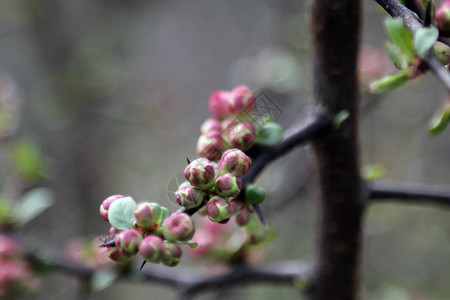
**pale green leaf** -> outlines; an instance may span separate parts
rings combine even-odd
[[[412,59],[415,57],[414,48],[413,38],[410,32],[405,28],[401,19],[396,18],[396,19],[386,19],[386,25],[388,33],[391,39],[398,48],[406,55],[408,59]]]
[[[422,57],[428,50],[432,48],[434,44],[437,40],[439,35],[437,28],[433,27],[425,27],[418,29],[414,36],[414,47],[415,49],[417,54]]]
[[[134,200],[130,197],[125,197],[116,200],[111,204],[108,213],[108,218],[111,225],[116,228],[120,230],[131,229],[135,227],[136,221],[134,215],[134,211],[136,204]]]
[[[48,208],[54,203],[54,197],[53,193],[50,189],[46,188],[36,188],[31,190],[24,194],[21,200],[13,209],[12,215],[16,222],[20,225],[25,224],[32,220]]]

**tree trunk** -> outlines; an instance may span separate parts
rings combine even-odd
[[[314,54],[314,90],[315,104],[321,112],[334,115],[341,111],[347,111],[350,116],[337,131],[315,140],[313,146],[318,165],[320,197],[318,202],[319,212],[319,226],[317,252],[310,293],[311,300],[355,299],[357,290],[361,235],[361,225],[363,208],[360,184],[358,149],[358,83],[356,70],[360,25],[361,4],[359,0],[315,0],[312,7],[312,34]]]

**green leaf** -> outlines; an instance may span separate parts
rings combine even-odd
[[[387,92],[396,88],[407,82],[410,77],[412,73],[410,70],[406,69],[394,74],[387,75],[380,78],[372,82],[369,87],[369,91],[372,93],[378,94]]]
[[[27,181],[34,182],[48,177],[48,169],[38,144],[32,139],[23,138],[18,140],[12,145],[11,152],[12,156],[11,157],[14,165],[18,173]]]
[[[198,245],[199,244],[191,240],[184,242],[176,242],[176,244],[183,244],[187,245],[191,248],[196,248]]]
[[[97,293],[102,291],[112,285],[119,277],[117,270],[110,268],[104,268],[94,272],[93,276],[91,277],[90,286],[92,292]]]
[[[413,38],[410,32],[405,28],[401,19],[396,18],[394,19],[386,19],[386,25],[388,33],[391,39],[398,48],[406,55],[408,59],[412,59],[415,57],[414,48]]]
[[[134,200],[130,197],[125,197],[114,201],[110,206],[108,213],[108,218],[111,225],[119,230],[132,229],[136,226],[135,225],[136,221],[134,215],[134,211],[136,204]]]
[[[256,138],[256,142],[258,145],[265,146],[272,146],[276,144],[282,140],[283,136],[283,129],[278,123],[274,122],[268,122],[270,123],[266,123],[259,128],[257,132]]]
[[[386,42],[386,47],[388,51],[388,55],[390,59],[395,65],[398,69],[402,70],[408,67],[408,60],[405,55],[405,54],[401,52],[399,48],[394,44],[388,42],[387,44]]]
[[[170,211],[165,207],[162,206],[161,209],[161,214],[159,220],[158,224],[159,222],[160,226],[166,218],[170,215]]]
[[[437,113],[435,115],[430,122],[429,126],[429,130],[430,134],[435,135],[437,135],[445,130],[448,125],[450,121],[450,104],[446,103],[445,104],[441,110]]]
[[[414,36],[414,47],[416,51],[417,54],[421,57],[430,49],[432,48],[434,44],[437,40],[439,35],[438,29],[434,27],[423,27],[416,31],[416,32]]]
[[[343,110],[336,114],[336,115],[333,120],[333,126],[335,130],[339,129],[343,122],[348,119],[350,115],[348,111],[347,110]]]
[[[384,166],[379,164],[367,164],[369,165],[365,165],[362,170],[362,177],[367,180],[373,180],[381,178],[385,176],[386,172],[386,170]]]
[[[252,184],[248,185],[245,191],[245,203],[250,205],[251,204],[259,204],[263,202],[265,198],[265,190],[257,185],[255,184]]]
[[[32,220],[48,208],[54,203],[54,197],[53,193],[50,189],[46,188],[36,188],[31,190],[24,194],[20,202],[15,206],[14,206],[12,214],[16,222],[20,225],[25,224]]]

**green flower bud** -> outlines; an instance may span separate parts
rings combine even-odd
[[[227,173],[217,178],[215,184],[216,189],[216,193],[220,196],[225,198],[229,197],[233,197],[233,198],[238,196],[242,187],[242,182],[241,180],[230,173]]]
[[[439,61],[444,65],[445,65],[449,64],[450,60],[450,47],[444,43],[438,41],[433,45],[434,52]]]
[[[165,247],[163,240],[161,237],[154,235],[149,235],[142,241],[139,247],[139,253],[144,259],[145,260],[152,263],[160,263],[163,258]]]
[[[184,170],[184,175],[186,179],[190,182],[192,186],[202,189],[207,189],[214,184],[215,173],[213,164],[209,160],[205,158],[199,158],[190,163]]]
[[[162,225],[162,233],[165,239],[170,242],[186,241],[191,239],[195,232],[194,224],[190,216],[185,213],[177,213],[170,216],[165,219]]]
[[[157,227],[158,223],[161,213],[161,206],[157,203],[144,202],[137,204],[134,210],[134,215],[138,226],[147,230],[152,230],[157,229],[152,227]]]
[[[211,221],[219,223],[223,222],[224,223],[228,221],[234,213],[234,209],[232,205],[225,199],[218,196],[213,196],[208,202],[206,206],[206,211],[208,216]]]
[[[189,187],[181,187],[176,193],[176,201],[179,205],[189,209],[189,208],[193,208],[197,207],[202,203],[203,199],[203,193],[200,191],[191,186],[187,186]]]
[[[115,246],[129,256],[133,256],[133,255],[137,254],[142,238],[141,234],[137,231],[133,229],[128,229],[118,233],[115,238]]]
[[[263,202],[265,198],[265,190],[257,185],[255,184],[252,184],[248,185],[245,191],[245,203],[248,205],[255,204],[259,204]]]
[[[283,138],[283,129],[278,123],[272,122],[268,122],[259,128],[256,135],[257,136],[256,141],[257,144],[263,146],[272,146],[276,144],[282,140]]]
[[[167,266],[172,267],[176,266],[180,262],[182,254],[182,250],[181,249],[178,245],[171,243],[166,242],[164,243],[165,247],[164,254],[162,259],[162,263]]]
[[[228,173],[230,173],[237,177],[241,177],[245,173],[247,172],[251,164],[251,159],[242,151],[236,148],[227,150],[223,153],[222,157],[217,166],[217,173],[219,176]]]

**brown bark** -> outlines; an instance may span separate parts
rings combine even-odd
[[[360,0],[315,0],[312,9],[312,36],[314,48],[314,90],[315,104],[321,112],[335,114],[344,110],[348,111],[350,116],[337,131],[316,139],[313,143],[318,165],[320,192],[319,203],[319,225],[316,263],[313,270],[313,280],[309,298],[316,300],[355,299],[357,287],[361,238],[361,226],[363,207],[362,203],[361,182],[359,174],[358,141],[358,87],[356,67],[359,38],[361,7]]]

